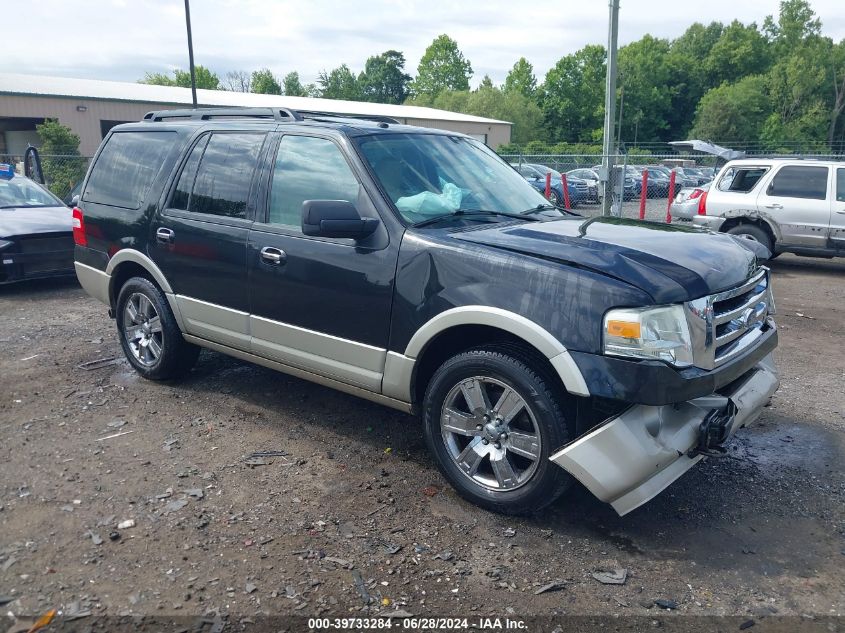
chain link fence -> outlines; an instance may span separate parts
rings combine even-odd
[[[666,222],[670,193],[674,196],[683,189],[688,191],[710,182],[723,162],[715,156],[671,153],[662,154],[633,152],[625,155],[615,155],[610,158],[615,167],[612,173],[615,193],[612,203],[614,215],[633,219],[642,216],[645,220]],[[502,158],[513,165],[528,179],[537,175],[541,176],[540,182],[533,181],[544,193],[546,172],[552,170],[551,197],[558,204],[564,203],[563,187],[559,173],[566,174],[571,206],[580,213],[589,216],[602,214],[602,184],[597,182],[604,156],[600,154],[521,154],[501,154]],[[586,179],[589,184],[586,196],[571,183],[577,179]],[[675,179],[674,188],[671,183],[673,171]]]
[[[73,155],[47,155],[41,154],[40,158],[47,186],[50,191],[63,200],[69,197],[71,193],[84,177],[91,158]],[[0,154],[0,163],[11,164],[19,174],[24,175],[24,159],[23,155]]]

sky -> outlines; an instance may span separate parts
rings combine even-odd
[[[539,82],[559,58],[592,43],[606,44],[608,7],[606,0],[520,1],[507,0],[381,0],[344,2],[339,0],[191,0],[195,61],[223,77],[227,71],[269,68],[279,76],[296,69],[304,83],[315,81],[318,73],[346,63],[356,72],[362,70],[367,57],[392,49],[403,51],[407,60],[406,71],[413,76],[424,50],[441,32],[450,35],[473,65],[473,86],[487,73],[499,85],[518,58],[524,55],[533,65]],[[136,82],[147,72],[165,72],[188,66],[183,0],[27,0],[3,12],[3,71],[8,72]],[[710,0],[685,4],[670,0],[621,0],[619,45],[649,34],[669,39],[679,36],[692,22],[733,21],[762,23],[766,15],[777,13],[779,0]],[[841,0],[810,0],[823,25],[823,33],[837,41],[845,39],[845,14]]]

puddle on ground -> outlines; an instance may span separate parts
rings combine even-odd
[[[838,468],[836,464],[841,464],[844,457],[840,439],[834,434],[818,426],[809,424],[783,423],[763,426],[758,425],[739,432],[733,444],[737,449],[735,455],[751,462],[765,475],[778,476],[780,471],[785,468],[799,468],[813,474],[826,474]]]

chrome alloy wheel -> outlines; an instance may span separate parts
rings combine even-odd
[[[160,317],[152,303],[146,295],[139,293],[133,293],[126,303],[124,310],[123,333],[129,348],[137,361],[147,367],[154,365],[161,356],[163,343],[163,335]]]
[[[441,433],[449,453],[461,472],[475,483],[493,491],[506,491],[518,488],[527,482],[537,469],[541,456],[541,440],[534,414],[523,398],[511,387],[500,381],[489,377],[475,376],[463,380],[452,388],[446,396],[440,417]]]

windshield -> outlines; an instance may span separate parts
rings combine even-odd
[[[405,134],[370,135],[358,139],[357,144],[361,155],[402,217],[410,223],[418,223],[432,218],[454,214],[459,211],[488,211],[517,214],[548,204],[547,200],[518,173],[483,144],[465,137],[415,133]]]
[[[36,183],[24,177],[16,176],[10,180],[0,180],[0,208],[25,207],[60,207],[64,205],[61,201]]]

